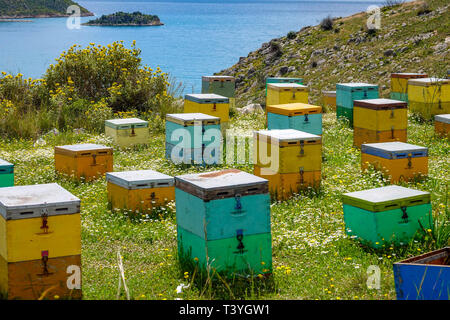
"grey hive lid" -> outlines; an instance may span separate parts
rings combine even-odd
[[[127,118],[125,119],[116,119],[106,120],[105,122],[118,126],[122,125],[135,124],[145,124],[149,123],[147,121],[136,118]]]
[[[435,117],[435,121],[442,122],[448,124],[450,124],[450,114],[443,114],[439,115],[436,115]]]
[[[308,141],[311,140],[320,140],[321,138],[320,136],[301,131],[293,129],[277,129],[273,130],[264,130],[256,131],[254,135],[260,135],[268,137],[268,140],[275,139],[276,141],[285,142],[304,140]]]
[[[217,80],[228,80],[233,81],[236,79],[232,76],[214,75],[210,76],[202,76],[202,80],[204,81]]]
[[[387,151],[390,152],[410,152],[427,150],[428,148],[411,144],[400,142],[385,142],[381,143],[372,143],[364,144],[364,145],[369,147]]]
[[[296,83],[267,83],[268,87],[283,88],[304,88],[304,89],[308,88],[307,86]]]
[[[185,122],[186,121],[190,121],[197,120],[201,121],[208,120],[220,120],[220,118],[218,117],[213,116],[201,113],[178,113],[176,114],[167,114],[166,116],[166,120],[171,120],[173,119]]]
[[[43,208],[47,210],[48,215],[71,214],[80,212],[80,199],[75,196],[57,184],[54,183],[50,184],[43,184],[23,186],[19,186],[0,188],[0,213],[6,220],[13,219],[32,218],[41,216]]]
[[[229,103],[229,98],[227,97],[212,93],[207,93],[203,94],[186,94],[185,96],[185,100],[187,100],[200,103]]]
[[[436,78],[435,78],[432,77],[428,78],[408,79],[408,85],[411,84],[421,86],[427,86],[441,84],[446,84],[450,83],[450,79]]]
[[[381,143],[374,143],[362,144],[361,148],[361,152],[372,155],[382,157],[388,159],[397,159],[406,158],[410,156],[414,158],[417,157],[423,157],[428,156],[428,148],[411,144],[400,142],[385,142]]]
[[[0,167],[6,167],[13,166],[15,165],[5,160],[1,159],[0,160]]]
[[[378,87],[378,85],[374,84],[365,83],[357,82],[351,83],[338,83],[335,85],[339,86],[352,88],[356,87],[360,88],[361,87]]]
[[[74,152],[87,151],[89,151],[101,149],[113,149],[111,148],[103,145],[93,144],[73,144],[75,145],[71,145],[57,146],[57,148],[63,149]]]
[[[250,195],[268,193],[268,180],[259,177],[236,169],[226,169],[228,170],[223,170],[204,173],[183,175],[175,177],[175,187],[207,201],[238,196],[246,196]]]
[[[162,187],[169,187],[174,185],[174,178],[168,175],[152,170],[138,170],[136,171],[132,171],[114,172],[106,173],[106,179],[107,181],[115,184],[127,189],[157,188]]]
[[[343,203],[371,211],[382,211],[394,209],[404,206],[409,206],[426,203],[430,203],[430,193],[394,185],[383,187],[343,194]]]
[[[391,99],[381,98],[377,98],[375,99],[370,99],[358,100],[354,100],[354,102],[361,102],[366,104],[383,105],[390,105],[407,104],[403,101]]]

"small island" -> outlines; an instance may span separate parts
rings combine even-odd
[[[128,13],[122,12],[118,12],[113,14],[107,15],[103,15],[99,18],[89,21],[83,24],[89,26],[159,26],[164,25],[160,20],[158,16],[154,15],[150,15],[139,12]]]

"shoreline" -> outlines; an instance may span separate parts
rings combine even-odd
[[[84,23],[81,25],[88,26],[108,26],[113,27],[130,26],[137,26],[135,27],[144,26],[163,26],[164,24],[165,23],[160,23],[142,24],[96,24]]]
[[[48,18],[65,18],[73,16],[70,14],[66,14],[52,13],[50,14],[46,14],[26,15],[11,15],[0,16],[0,20],[5,21],[24,21],[20,19]],[[90,12],[85,13],[87,12],[79,14],[81,17],[85,17],[94,16],[94,13]]]

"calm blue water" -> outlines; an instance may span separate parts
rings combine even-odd
[[[237,62],[239,58],[260,47],[262,43],[283,35],[292,30],[300,30],[303,26],[318,24],[326,15],[343,16],[366,10],[369,5],[376,4],[381,5],[383,1],[335,1],[315,0],[311,1],[293,0],[175,0],[164,1],[144,0],[124,1],[108,0],[80,0],[79,4],[98,15],[122,11],[130,12],[135,11],[158,15],[165,25],[160,27],[93,27],[83,26],[79,31],[66,28],[66,18],[44,19],[35,19],[31,22],[0,22],[0,70],[14,73],[21,72],[27,77],[39,78],[59,54],[74,44],[87,45],[91,42],[106,44],[123,39],[128,47],[134,39],[142,52],[143,63],[155,68],[159,65],[164,72],[168,72],[179,81],[183,82],[188,92],[201,90],[201,76],[214,73],[231,66]],[[93,17],[81,18],[83,22]]]

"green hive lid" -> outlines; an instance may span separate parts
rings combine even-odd
[[[439,115],[436,115],[435,117],[435,121],[441,122],[443,123],[450,124],[450,114],[443,114]]]
[[[106,120],[105,123],[106,126],[116,129],[131,129],[132,127],[137,128],[143,128],[148,127],[148,122],[137,118],[128,118],[126,119],[118,119]]]
[[[205,104],[216,103],[229,103],[229,98],[219,95],[211,93],[206,93],[208,94],[186,94],[185,96],[185,100],[193,101],[193,102]]]
[[[364,153],[388,159],[401,159],[410,157],[413,158],[420,157],[424,157],[428,156],[428,148],[406,143],[400,142],[385,142],[383,143],[370,143],[361,145],[361,152]]]
[[[373,212],[385,211],[390,210],[427,203],[430,203],[430,193],[407,188],[395,185],[349,193],[344,194],[342,198],[344,204],[349,205]]]
[[[321,136],[316,135],[309,133],[293,129],[275,129],[273,130],[265,130],[255,131],[254,134],[255,137],[260,136],[266,136],[268,141],[273,140],[277,142],[295,142],[303,140],[306,141],[314,141],[321,140]]]
[[[80,212],[80,200],[62,187],[55,183],[50,184],[44,184],[23,186],[19,186],[0,188],[0,214],[5,220],[33,218],[40,217],[45,213],[49,215],[57,215],[74,214]]]
[[[157,188],[168,187],[174,186],[174,178],[168,175],[163,174],[153,170],[137,170],[139,171],[134,171],[114,172],[106,173],[106,179],[107,181],[120,186],[124,188],[129,190],[134,189],[153,188]]]
[[[364,89],[378,89],[378,85],[365,83],[360,83],[354,82],[356,83],[337,83],[336,86],[337,89],[345,90]]]
[[[166,117],[166,121],[177,123],[181,125],[194,125],[194,122],[199,121],[201,121],[203,125],[210,125],[219,124],[220,122],[220,118],[218,117],[213,116],[201,113],[180,113],[176,114],[167,114]]]
[[[175,177],[175,187],[206,201],[241,196],[245,196],[257,194],[268,194],[268,180],[256,176],[236,169],[229,169],[225,170],[204,173],[183,175]]]

